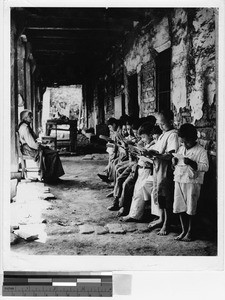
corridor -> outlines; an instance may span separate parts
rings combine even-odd
[[[172,255],[211,256],[217,254],[216,238],[218,229],[217,176],[217,104],[218,34],[216,26],[218,19],[218,11],[212,7],[179,8],[130,8],[28,7],[13,7],[10,11],[10,60],[10,100],[10,141],[11,201],[15,196],[22,197],[11,205],[16,210],[25,199],[30,210],[20,225],[32,224],[32,211],[28,193],[34,188],[38,192],[32,204],[35,209],[37,200],[40,205],[35,223],[41,222],[43,237],[29,242],[21,240],[11,246],[13,251],[35,254],[98,255]],[[135,121],[155,117],[161,111],[169,113],[171,109],[173,116],[172,124],[177,131],[184,124],[189,123],[196,127],[198,143],[207,151],[209,162],[209,170],[206,174],[202,190],[199,209],[201,216],[196,224],[195,241],[188,243],[175,242],[174,237],[181,230],[176,221],[169,235],[164,237],[157,236],[157,229],[149,233],[142,232],[148,225],[148,218],[142,223],[122,223],[116,216],[116,212],[111,212],[106,209],[113,201],[105,196],[113,189],[95,175],[102,172],[107,163],[105,144],[100,136],[109,136],[107,121],[111,118],[119,119],[128,116]],[[60,156],[66,173],[58,185],[47,185],[21,181],[21,167],[16,136],[20,119],[20,112],[25,109],[31,110],[33,117],[31,126],[34,133],[42,134],[42,141],[51,140],[55,149],[72,156]],[[48,186],[55,198],[47,201],[39,197]],[[76,96],[69,95],[67,88],[79,89],[79,101],[75,101]],[[84,153],[78,148],[79,138],[86,144]],[[27,189],[22,196],[15,194],[26,185]],[[95,154],[89,146],[92,141],[96,152],[105,154]]]

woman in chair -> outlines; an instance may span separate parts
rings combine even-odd
[[[23,155],[29,156],[35,160],[38,163],[40,179],[46,182],[56,182],[61,176],[65,174],[59,157],[58,152],[47,147],[42,145],[41,143],[37,142],[37,137],[31,127],[31,123],[33,118],[33,113],[29,110],[25,110],[21,112],[20,117],[21,121],[19,125],[19,129],[18,129],[21,146],[21,151]]]

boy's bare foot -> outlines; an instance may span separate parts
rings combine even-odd
[[[168,230],[167,226],[163,226],[157,234],[157,235],[164,236],[168,234]]]
[[[182,240],[186,242],[189,242],[193,240],[193,239],[190,233],[187,233],[183,238]]]
[[[114,194],[115,193],[111,192],[107,194],[106,197],[109,198],[114,196]]]
[[[138,221],[132,218],[128,215],[126,216],[121,218],[120,221],[125,222],[135,222]]]
[[[97,175],[103,182],[110,183],[109,178],[108,180],[108,176],[101,174],[98,173]]]
[[[182,232],[181,234],[174,238],[174,239],[179,241],[183,239],[185,235],[185,232]]]
[[[126,216],[127,213],[124,211],[124,207],[121,207],[118,212],[117,215],[117,217]]]
[[[155,220],[149,223],[148,228],[149,230],[153,230],[152,229],[160,227],[162,224],[163,223],[161,219],[156,219],[158,220]]]

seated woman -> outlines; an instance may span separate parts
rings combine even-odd
[[[58,152],[40,144],[37,141],[37,136],[33,131],[30,125],[33,117],[32,112],[28,110],[23,110],[20,115],[21,122],[18,129],[21,146],[21,150],[22,154],[32,157],[38,164],[39,170],[40,179],[46,182],[53,182],[57,181],[59,177],[65,174],[59,157]]]

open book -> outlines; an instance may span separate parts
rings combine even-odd
[[[144,162],[150,163],[153,164],[153,160],[149,158],[142,155],[137,157],[142,160]]]
[[[113,148],[115,148],[115,144],[110,142],[109,141],[106,145],[106,147]]]
[[[110,141],[111,142],[112,141],[110,137],[103,135],[99,135],[99,138],[105,140],[106,141]]]
[[[173,156],[178,159],[181,160],[185,158],[186,157],[181,154],[177,153],[172,153]]]

